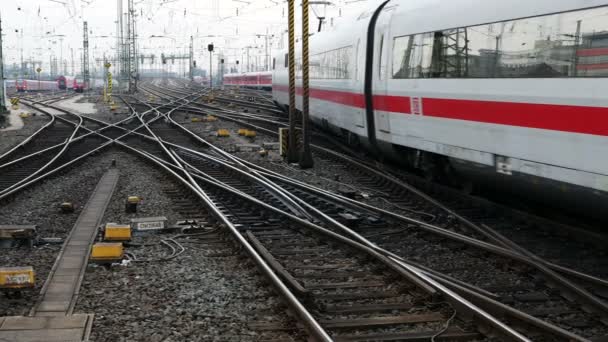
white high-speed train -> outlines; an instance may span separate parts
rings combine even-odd
[[[585,212],[603,213],[608,207],[608,0],[490,0],[473,2],[468,0],[390,0],[380,2],[348,23],[311,37],[310,64],[310,99],[311,117],[314,122],[386,156],[409,164],[432,176],[461,179],[463,184],[482,182],[527,196],[561,201],[570,206],[583,206]],[[282,106],[289,105],[287,57],[284,51],[274,59],[273,98]],[[301,60],[299,50],[296,54],[297,86],[297,108],[301,110]]]

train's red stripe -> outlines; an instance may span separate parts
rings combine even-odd
[[[587,49],[579,50],[577,51],[577,55],[581,57],[596,56],[608,55],[608,48],[593,48],[591,49]]]
[[[360,108],[365,108],[365,99],[363,94],[358,94],[349,92],[329,90],[325,90],[321,89],[311,88],[310,91],[310,97],[321,100],[337,103],[344,105]],[[287,92],[289,91],[289,87],[284,85],[277,85],[273,84],[273,89],[278,91]],[[296,91],[296,95],[302,95],[303,91],[303,88],[297,86]]]
[[[411,113],[411,103],[409,97],[396,96],[380,95],[374,95],[373,100],[374,108],[377,110],[392,112],[401,113]]]
[[[604,69],[608,69],[608,63],[600,63],[598,64],[581,64],[577,65],[577,69],[580,70],[591,70]]]
[[[503,102],[468,100],[439,99],[435,98],[423,98],[423,112],[425,116],[439,117],[444,118],[523,127],[589,134],[608,136],[608,108],[560,105]]]
[[[575,106],[565,105],[521,103],[490,101],[426,98],[422,98],[422,114],[426,116],[504,125],[543,129],[597,135],[608,136],[608,108],[602,107]],[[364,95],[339,91],[315,89],[311,89],[310,93],[312,98],[328,101],[359,108],[365,108]],[[374,95],[374,106],[378,110],[407,114],[411,114],[410,97]],[[274,90],[287,92],[289,87],[281,85],[273,85]],[[298,87],[297,94],[301,95],[302,89]]]

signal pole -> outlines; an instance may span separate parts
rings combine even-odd
[[[193,71],[194,73],[193,67],[194,69],[193,62],[193,36],[190,36],[189,55],[189,77],[190,81],[193,81]]]
[[[303,139],[302,150],[300,158],[300,167],[304,169],[308,168],[312,168],[314,164],[310,147],[310,131],[309,108],[309,0],[302,0],[302,77],[303,95],[302,100],[303,104],[302,117],[302,133]]]
[[[6,99],[5,98],[4,67],[3,69],[4,61],[3,63],[2,41],[2,34],[1,15],[0,18],[0,114],[3,114],[7,112],[7,110],[5,104]]]
[[[294,14],[295,0],[288,0],[288,32],[289,30],[288,39],[288,59],[289,81],[289,123],[288,140],[287,163],[293,163],[298,161],[298,153],[296,143],[296,95],[295,72],[295,18]]]
[[[208,49],[210,56],[210,61],[209,66],[210,64],[209,71],[209,81],[210,89],[213,90],[213,86],[212,71],[213,66],[212,65],[212,53],[214,48],[213,43],[209,44],[208,45]]]

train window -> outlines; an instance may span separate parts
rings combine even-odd
[[[272,63],[272,70],[275,70],[276,66],[276,58],[273,58]]]
[[[604,7],[496,23],[399,37],[393,40],[393,78],[544,78],[567,77],[608,77],[608,13]]]
[[[405,36],[394,38],[393,74],[393,78],[429,78],[431,74],[431,67],[434,35],[431,33],[426,33],[413,36]]]
[[[341,48],[316,54],[309,56],[309,77],[312,79],[351,79],[351,65],[350,60],[353,53],[353,48],[351,46]],[[301,78],[301,68],[298,68],[297,76]],[[301,65],[301,60],[298,59],[297,65]]]
[[[288,63],[289,56],[287,52],[284,57],[284,67],[287,68],[288,68],[288,64],[289,62]]]
[[[403,36],[394,38],[393,43],[393,55],[392,62],[393,60],[392,68],[393,78],[409,78],[409,75],[406,74],[409,69],[411,56],[413,45],[413,37],[407,36]]]

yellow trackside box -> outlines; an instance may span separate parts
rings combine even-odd
[[[10,289],[23,288],[34,287],[35,281],[35,274],[32,266],[25,267],[0,267],[0,288],[6,288]]]
[[[127,201],[128,203],[133,204],[137,204],[141,201],[140,197],[136,196],[128,196]]]
[[[127,241],[131,240],[131,229],[130,225],[120,225],[112,223],[108,223],[105,227],[104,232],[104,241]]]
[[[251,130],[246,130],[245,134],[243,134],[247,137],[252,138],[256,137],[256,132]]]
[[[226,137],[230,136],[230,132],[226,129],[219,129],[217,132],[217,136],[220,137]]]
[[[95,243],[92,248],[90,259],[96,262],[109,262],[121,260],[123,257],[123,247],[122,243],[106,243],[102,242],[100,243]]]
[[[193,117],[192,119],[191,117],[191,122],[199,122],[203,121],[201,119],[197,117]]]
[[[238,134],[242,136],[246,135],[247,129],[238,129]]]
[[[217,121],[217,118],[216,117],[211,115],[207,115],[205,119],[205,121],[209,122],[213,122]]]

